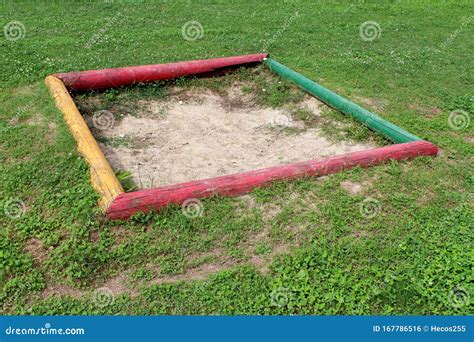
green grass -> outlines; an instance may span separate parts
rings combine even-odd
[[[473,19],[464,25],[474,6],[469,2],[317,2],[213,4],[203,6],[187,3],[146,4],[142,1],[64,4],[53,3],[5,2],[0,5],[2,26],[15,19],[26,26],[25,38],[15,41],[0,39],[2,58],[0,65],[0,220],[1,312],[11,314],[473,314],[473,268],[472,195],[474,183],[472,157],[474,151],[472,123],[462,130],[451,129],[447,117],[455,109],[473,115]],[[358,169],[323,178],[279,183],[240,199],[214,198],[203,201],[204,210],[201,216],[190,220],[175,206],[160,213],[140,214],[127,222],[107,222],[95,206],[98,197],[89,184],[88,166],[76,151],[74,141],[42,82],[44,76],[56,72],[147,64],[260,52],[267,41],[272,41],[268,48],[273,58],[419,136],[441,147],[442,156],[385,165],[365,170]],[[197,19],[204,27],[203,39],[187,42],[180,33],[183,23]],[[383,28],[380,37],[370,43],[359,38],[359,24],[374,20]],[[98,305],[94,290],[106,286],[116,293],[111,305]],[[373,219],[361,214],[360,207],[368,197],[376,200],[378,213]],[[342,181],[362,184],[362,192],[352,195],[341,187]],[[212,264],[222,265],[219,272],[192,273]],[[278,83],[268,91],[278,99]],[[113,102],[120,92],[108,92],[108,99]],[[296,19],[284,25],[297,12]]]

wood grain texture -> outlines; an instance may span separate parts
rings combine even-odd
[[[308,176],[320,176],[335,173],[358,166],[367,167],[384,163],[392,160],[400,160],[422,156],[436,155],[439,147],[427,141],[416,141],[341,155],[318,161],[309,161],[274,167],[253,171],[178,184],[128,193],[121,194],[112,203],[107,212],[108,217],[112,219],[126,219],[138,212],[147,212],[151,210],[157,210],[170,204],[180,204],[189,198],[203,198],[215,195],[230,196],[237,196],[248,192],[255,188],[267,185],[274,181],[292,179]]]
[[[100,196],[99,205],[102,210],[106,211],[114,199],[120,194],[125,193],[121,185],[84,120],[78,110],[75,104],[61,80],[53,76],[47,76],[45,81],[56,104],[63,114],[66,122],[77,143],[78,150],[84,157],[86,161],[90,166],[90,175],[92,184],[95,190],[99,192]]]
[[[253,54],[247,55],[200,60],[178,62],[174,63],[114,68],[54,74],[54,76],[62,80],[66,87],[71,90],[82,91],[97,89],[102,89],[133,85],[134,84],[174,79],[185,76],[202,74],[214,72],[220,69],[261,62],[268,54]]]

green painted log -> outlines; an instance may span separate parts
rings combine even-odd
[[[346,99],[324,87],[316,83],[296,72],[268,57],[264,62],[269,68],[281,76],[294,82],[299,86],[330,106],[353,118],[375,131],[381,134],[396,143],[403,143],[421,140],[420,138],[410,133],[369,111]]]

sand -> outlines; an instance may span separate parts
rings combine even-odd
[[[339,154],[367,149],[374,146],[360,143],[334,141],[323,135],[319,126],[307,127],[304,122],[292,119],[288,108],[265,108],[256,105],[253,97],[241,93],[238,87],[236,87],[225,96],[207,90],[187,92],[185,96],[142,102],[140,107],[144,110],[123,117],[115,122],[112,128],[98,131],[94,129],[93,134],[111,139],[126,141],[126,144],[101,143],[101,148],[114,169],[131,171],[135,182],[139,188],[148,188],[258,169],[312,159],[318,159]],[[318,116],[325,105],[308,95],[298,106],[311,111],[313,115]]]

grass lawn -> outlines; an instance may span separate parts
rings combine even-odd
[[[474,58],[474,3],[468,1],[326,2],[245,3],[229,4],[222,2],[205,5],[182,3],[149,4],[142,1],[117,1],[77,3],[10,1],[0,4],[1,26],[20,21],[20,32],[8,31],[0,38],[0,229],[0,311],[7,314],[472,314],[474,290],[473,267],[473,168]],[[203,215],[189,219],[178,206],[159,213],[141,214],[126,222],[107,222],[96,206],[98,196],[90,186],[88,166],[75,149],[75,143],[42,80],[51,73],[199,59],[262,52],[265,48],[273,58],[441,148],[440,156],[349,171],[326,177],[278,183],[240,198],[214,198],[203,200]],[[154,86],[105,92],[104,106],[124,98],[162,95],[163,85]],[[263,85],[268,90],[263,100],[267,106],[277,105],[282,92],[292,91],[276,77]],[[189,21],[198,21],[204,30],[199,40],[182,34],[182,26]],[[373,20],[381,28],[373,41],[358,31],[362,23]],[[350,119],[330,110],[324,115],[351,124]],[[360,129],[349,138],[372,138],[372,134]]]

